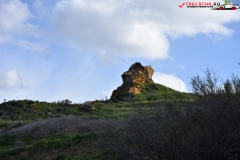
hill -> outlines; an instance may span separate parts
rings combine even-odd
[[[193,102],[196,100],[196,96],[191,93],[184,93],[177,91],[165,86],[156,83],[152,80],[152,76],[155,72],[151,66],[142,66],[140,62],[135,62],[127,71],[122,74],[123,84],[113,91],[112,95],[110,100],[101,100],[89,101],[82,104],[58,103],[41,102],[37,101],[27,100],[20,100],[16,101],[14,100],[6,102],[0,104],[0,119],[5,120],[34,120],[65,116],[66,115],[77,115],[89,118],[98,118],[96,119],[107,117],[123,118],[128,115],[127,111],[130,114],[134,107],[143,106],[148,107],[157,103],[162,103],[177,102],[182,101]]]
[[[115,153],[105,150],[100,147],[108,129],[114,129],[121,128],[129,124],[128,119],[137,114],[140,107],[144,112],[153,114],[152,109],[154,110],[162,104],[178,104],[185,102],[193,104],[196,100],[196,95],[189,93],[181,93],[170,88],[154,82],[152,78],[154,71],[151,66],[142,66],[139,62],[135,62],[127,71],[122,74],[123,84],[113,91],[111,98],[108,100],[100,100],[90,101],[79,104],[42,102],[29,100],[8,101],[0,104],[0,159],[51,159],[55,160],[59,159],[74,159],[78,160],[91,159],[115,159]]]

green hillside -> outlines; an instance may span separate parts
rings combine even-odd
[[[179,92],[165,86],[148,81],[141,85],[141,93],[136,95],[130,93],[125,99],[120,101],[104,100],[89,101],[81,104],[72,104],[43,102],[28,100],[9,101],[0,104],[0,159],[6,160],[10,159],[23,160],[39,159],[62,160],[106,160],[137,159],[147,157],[150,159],[174,160],[183,159],[197,159],[201,160],[210,159],[232,159],[239,154],[239,145],[239,129],[240,125],[239,116],[240,96],[239,92],[240,80],[235,78],[231,83],[228,79],[222,87],[212,86],[217,90],[212,90],[208,89],[210,81],[205,82],[200,79],[193,78],[196,93],[203,93],[198,95]]]
[[[68,115],[75,115],[80,118],[90,119],[98,121],[108,119],[119,120],[124,119],[135,114],[136,112],[136,108],[140,107],[146,110],[161,102],[168,103],[178,101],[194,101],[194,95],[189,93],[182,93],[161,85],[150,82],[146,82],[141,86],[142,90],[142,94],[135,95],[130,99],[126,99],[126,101],[117,102],[113,102],[110,100],[99,100],[88,102],[81,104],[67,104],[43,102],[28,100],[20,100],[16,101],[14,100],[6,102],[0,104],[0,134],[6,133],[7,131],[44,121],[44,120],[59,119],[66,117]],[[20,136],[19,137],[13,136],[1,136],[0,139],[1,144],[0,147],[0,156],[3,160],[5,158],[3,157],[15,159],[19,158],[22,153],[26,153],[25,159],[42,159],[39,154],[46,153],[43,157],[48,156],[53,159],[63,159],[67,157],[74,157],[77,159],[95,159],[106,157],[108,153],[100,150],[95,146],[90,146],[89,152],[85,143],[91,139],[92,141],[96,140],[96,133],[89,131],[81,133],[76,133],[72,134],[64,133],[59,136],[54,136],[55,133],[41,137],[37,139],[31,136],[34,132],[28,138]],[[79,156],[69,154],[74,150],[86,150],[86,153]],[[70,140],[73,146],[66,146],[69,142]],[[21,147],[14,144],[18,142],[21,143]],[[76,149],[75,145],[82,149]],[[57,155],[53,157],[53,153]]]
[[[178,100],[182,101],[186,100],[187,101],[194,101],[196,100],[196,96],[194,94],[190,93],[186,93],[180,92],[165,86],[160,84],[154,83],[150,81],[146,81],[148,82],[143,83],[141,87],[142,91],[143,92],[139,94],[134,96],[133,101],[178,101]]]
[[[137,95],[133,95],[131,99],[126,99],[126,101],[114,102],[110,100],[101,100],[91,101],[81,104],[69,104],[55,103],[43,102],[28,100],[20,100],[16,101],[14,100],[6,102],[0,104],[0,119],[5,120],[36,120],[63,116],[68,115],[78,115],[87,118],[99,119],[107,117],[112,118],[123,118],[130,114],[134,107],[143,106],[147,107],[155,104],[161,102],[166,102],[164,103],[183,101],[193,102],[197,99],[193,94],[189,93],[185,93],[179,92],[165,86],[151,82],[147,82],[141,85],[142,91],[143,92]]]

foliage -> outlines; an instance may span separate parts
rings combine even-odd
[[[134,97],[132,101],[140,102],[145,101],[158,101],[156,102],[169,101],[184,100],[191,101],[195,101],[195,95],[190,93],[184,93],[176,91],[168,87],[164,86],[160,84],[157,84],[150,82],[147,81],[141,85],[142,91],[143,92],[139,94]]]
[[[193,77],[192,80],[192,85],[194,92],[197,96],[197,101],[193,103],[183,102],[163,104],[159,104],[152,108],[152,114],[147,113],[140,108],[137,115],[132,118],[128,119],[125,127],[120,129],[114,129],[110,130],[103,135],[100,147],[113,152],[121,159],[169,159],[173,160],[190,159],[208,160],[231,159],[240,159],[240,150],[239,146],[240,142],[240,122],[239,118],[240,112],[240,107],[239,86],[240,82],[238,76],[232,76],[232,80],[223,81],[223,85],[218,86],[217,79],[214,73],[207,70],[205,78]]]
[[[0,104],[0,159],[30,159],[71,159],[75,160],[92,159],[100,160],[105,159],[117,160],[122,159],[162,159],[167,160],[195,159],[199,160],[230,159],[240,159],[240,130],[240,79],[235,75],[228,79],[220,83],[218,77],[208,69],[205,73],[206,77],[202,78],[198,76],[192,78],[191,81],[194,93],[182,93],[159,84],[155,84],[149,81],[141,85],[142,93],[124,101],[118,102],[99,100],[88,102],[81,104],[64,104],[43,102],[27,100],[17,101],[10,101]]]

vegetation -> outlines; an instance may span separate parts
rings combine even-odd
[[[142,85],[141,87],[143,91],[141,94],[135,95],[135,96],[132,101],[138,101],[136,102],[142,101],[153,102],[151,101],[159,102],[168,101],[166,102],[173,101],[192,101],[192,102],[196,100],[196,96],[194,94],[190,93],[185,93],[176,91],[168,87],[148,81],[143,84]]]
[[[196,103],[186,103],[186,102],[167,104],[159,104],[152,110],[151,114],[145,112],[139,109],[137,115],[127,120],[125,128],[119,129],[113,129],[105,133],[102,139],[102,148],[114,152],[117,158],[122,159],[172,159],[176,160],[195,159],[203,160],[236,159],[240,159],[240,118],[240,80],[237,76],[233,75],[231,80],[227,79],[222,85],[218,85],[218,79],[211,70],[207,70],[205,79],[198,76],[192,78],[191,82],[194,92],[197,96]]]
[[[98,160],[107,159],[113,160],[128,159],[149,159],[176,160],[195,159],[200,160],[229,159],[240,159],[240,79],[235,75],[221,83],[216,75],[208,69],[205,73],[206,77],[202,78],[198,76],[191,78],[193,93],[182,93],[161,85],[148,82],[142,84],[143,93],[121,102],[112,102],[111,100],[86,102],[82,104],[67,104],[40,102],[28,100],[18,101],[11,101],[0,104],[0,159],[47,159],[58,160],[73,159],[77,160],[94,159]]]

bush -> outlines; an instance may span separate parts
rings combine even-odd
[[[190,102],[179,103],[165,104],[159,104],[152,108],[151,114],[147,113],[141,109],[138,109],[138,114],[132,118],[128,119],[124,128],[109,130],[102,135],[102,139],[100,147],[105,150],[115,153],[119,159],[161,159],[181,160],[190,159],[203,160],[236,159],[240,159],[240,99],[239,95],[240,87],[240,81],[238,77],[233,75],[231,80],[222,81],[222,85],[219,83],[216,75],[208,69],[205,78],[201,78],[198,76],[192,78],[191,82],[194,93],[198,96],[198,100],[196,103]]]
[[[175,159],[196,159],[195,155],[190,153],[194,153],[195,144],[191,142],[196,141],[196,138],[190,137],[196,133],[193,131],[197,131],[197,127],[191,126],[190,121],[194,118],[190,115],[194,115],[194,110],[186,107],[181,113],[175,106],[167,106],[159,103],[157,107],[151,108],[152,112],[150,115],[141,109],[138,109],[138,114],[135,116],[127,120],[126,127],[117,130],[113,129],[105,133],[102,138],[102,139],[106,141],[101,141],[101,147],[106,150],[117,153],[120,159]]]
[[[231,78],[224,81],[222,79],[222,83],[220,83],[218,78],[213,71],[207,70],[205,73],[205,78],[199,78],[199,76],[193,77],[191,82],[193,89],[194,93],[198,95],[199,104],[201,107],[203,116],[199,124],[202,131],[201,135],[206,142],[202,141],[202,151],[201,155],[204,157],[211,157],[213,159],[220,157],[227,159],[239,159],[240,157],[240,119],[240,81],[239,77],[233,74]]]
[[[96,108],[92,105],[88,104],[83,104],[85,105],[80,105],[78,108],[78,110],[88,112],[94,111],[95,109]]]
[[[54,160],[67,160],[66,156],[62,154],[53,159]]]
[[[24,149],[22,148],[16,147],[18,148],[14,148],[8,152],[9,157],[10,156],[13,156],[18,154],[24,151]]]

